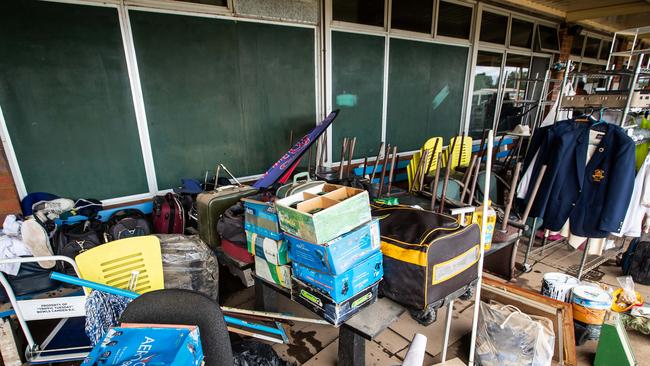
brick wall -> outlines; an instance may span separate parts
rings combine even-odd
[[[5,153],[2,145],[0,143],[0,227],[4,219],[7,214],[18,213],[21,211],[17,192]]]
[[[568,34],[568,29],[566,26],[561,28],[559,32],[560,40],[560,54],[555,56],[555,62],[561,61],[566,62],[569,58],[571,50],[573,40],[573,36]],[[561,83],[553,83],[551,86],[552,94],[551,98],[554,100],[556,99],[559,93]],[[556,79],[562,79],[564,75],[564,70],[559,72],[555,72],[551,74],[551,78]]]

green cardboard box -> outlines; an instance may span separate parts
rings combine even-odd
[[[354,188],[324,183],[323,184],[277,201],[276,205],[281,229],[290,234],[312,243],[321,244],[340,236],[369,221],[371,217],[368,192]]]

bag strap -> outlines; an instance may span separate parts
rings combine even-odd
[[[298,183],[299,179],[304,179],[304,182],[309,182],[311,181],[310,177],[309,172],[302,172],[294,175],[293,180],[293,185],[299,184]]]
[[[506,318],[500,326],[501,330],[502,328],[503,330],[506,324],[511,318],[513,316],[517,314],[523,315],[525,317],[532,321],[532,319],[529,315],[522,312],[521,311],[521,310],[516,307],[512,305],[505,305],[501,307],[501,310],[507,310],[505,309],[511,310],[511,312]]]

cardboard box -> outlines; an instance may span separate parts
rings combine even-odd
[[[377,298],[378,282],[370,286],[349,299],[341,303],[337,303],[330,297],[322,291],[306,284],[292,276],[292,285],[291,296],[292,300],[304,306],[334,325],[337,326],[346,321],[356,314],[362,309],[375,302]]]
[[[244,221],[245,230],[256,233],[265,237],[276,240],[282,240],[282,234],[276,209],[273,202],[265,202],[256,200],[255,196],[247,198],[243,198],[242,200],[244,204],[245,212],[245,223]]]
[[[282,286],[286,288],[291,288],[291,265],[285,265],[279,266],[268,262],[258,256],[255,256],[255,272],[257,276],[271,283]]]
[[[289,246],[286,239],[275,240],[247,230],[246,233],[248,250],[252,255],[260,257],[273,264],[278,265],[285,265],[289,263],[288,248]]]
[[[383,275],[382,255],[381,251],[377,250],[371,256],[357,264],[353,267],[339,275],[333,275],[320,272],[302,265],[297,262],[292,262],[293,275],[295,278],[323,291],[337,303],[343,302],[349,299],[366,288],[382,279]]]
[[[180,365],[197,366],[202,365],[204,358],[199,335],[199,330],[197,326],[154,324],[124,324],[120,327],[114,327],[109,329],[103,339],[91,351],[81,365],[128,365],[145,364],[153,366],[172,365]]]
[[[308,242],[319,244],[327,242],[348,232],[371,219],[368,191],[324,183],[323,184],[277,201],[276,206],[280,222],[281,229],[287,233],[298,237]]]
[[[323,244],[313,244],[294,236],[288,235],[285,236],[289,244],[289,258],[293,261],[321,272],[332,274],[341,274],[348,270],[374,253],[380,250],[381,241],[379,229],[379,223],[377,219],[356,228],[352,231],[336,238]]]

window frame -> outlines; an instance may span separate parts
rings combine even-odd
[[[475,22],[477,11],[476,3],[469,3],[464,1],[456,0],[436,0],[435,16],[435,20],[432,34],[433,34],[434,39],[447,40],[451,42],[460,41],[471,42],[473,36],[474,30]],[[470,25],[469,34],[468,38],[461,38],[449,36],[439,35],[438,32],[438,25],[439,27],[438,17],[440,13],[439,7],[441,2],[444,2],[469,8],[472,10],[470,21]]]
[[[528,18],[523,17],[518,15],[511,15],[509,20],[508,35],[508,42],[507,47],[511,49],[517,49],[530,51],[533,50],[534,44],[535,39],[537,31],[537,27],[536,22]],[[515,46],[511,44],[512,30],[512,19],[516,19],[520,21],[524,21],[532,24],[532,30],[531,43],[530,47],[525,47]]]
[[[536,24],[536,29],[537,39],[539,43],[540,47],[540,52],[558,54],[562,53],[561,52],[561,45],[559,31],[559,26],[552,26],[547,24],[541,23]],[[540,26],[542,26],[550,28],[555,29],[557,38],[558,49],[556,50],[546,48],[542,47],[541,32],[539,29]],[[584,53],[584,48],[583,51]]]

